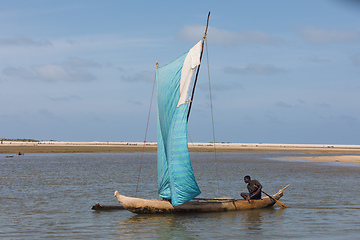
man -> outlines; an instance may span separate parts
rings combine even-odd
[[[262,185],[256,180],[251,180],[251,177],[248,175],[244,177],[244,182],[248,184],[247,186],[249,193],[241,193],[241,195],[244,199],[249,201],[251,199],[261,199],[261,193]]]

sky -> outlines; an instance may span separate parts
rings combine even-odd
[[[75,141],[156,141],[156,97],[152,97],[156,61],[163,65],[182,55],[200,40],[204,33],[207,15],[211,11],[208,34],[188,128],[190,142],[274,143],[301,144],[360,144],[360,2],[355,0],[282,0],[186,1],[176,2],[172,1],[68,0],[16,0],[0,1],[0,138],[26,138],[40,140]]]

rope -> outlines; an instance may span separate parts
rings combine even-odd
[[[213,135],[214,149],[215,167],[216,176],[218,191],[218,197],[220,194],[220,190],[219,181],[218,170],[217,163],[218,165],[217,158],[216,149],[215,132],[213,112],[212,96],[211,91],[210,71],[209,62],[209,57],[208,50],[207,41],[205,38],[206,50],[207,63],[209,88],[210,103],[211,109],[212,127]]]
[[[154,81],[152,92],[152,96],[151,97],[149,110],[147,122],[145,134],[143,147],[142,152],[140,164],[138,176],[136,189],[135,196],[136,197],[137,195],[139,184],[141,172],[142,165],[145,148],[147,135],[147,134],[150,118],[151,109],[152,105],[152,103],[154,92],[156,80],[156,74],[155,72]]]

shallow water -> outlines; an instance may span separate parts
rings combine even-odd
[[[125,211],[94,211],[90,209],[97,201],[106,206],[119,204],[112,193],[116,190],[125,195],[150,198],[157,198],[156,154],[145,153],[142,163],[138,190],[136,194],[141,158],[141,153],[89,153],[85,154],[29,154],[7,158],[0,153],[0,239],[37,239],[41,238],[66,239],[205,239],[245,238],[286,239],[330,239],[357,238],[360,228],[360,202],[359,197],[360,164],[351,164],[291,161],[284,161],[285,156],[303,156],[307,154],[285,153],[222,153],[217,155],[206,153],[195,153],[191,155],[194,171],[203,194],[199,197],[219,197],[224,196],[238,198],[241,191],[247,190],[242,176],[249,174],[262,183],[264,191],[271,195],[291,182],[291,186],[285,191],[281,201],[291,208],[283,209],[276,205],[272,208],[239,212],[156,215],[138,215]]]

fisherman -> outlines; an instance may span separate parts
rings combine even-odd
[[[244,199],[249,201],[251,199],[261,199],[261,193],[262,185],[256,180],[251,180],[251,177],[248,175],[244,177],[244,182],[248,184],[247,186],[249,193],[246,193],[242,192],[241,195]]]

